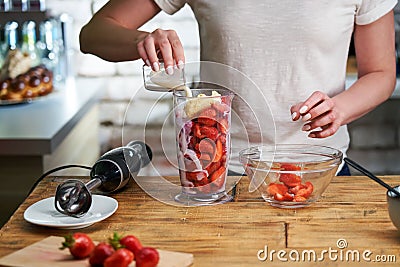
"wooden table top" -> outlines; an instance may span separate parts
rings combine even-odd
[[[235,190],[234,201],[220,205],[197,207],[178,207],[162,203],[147,195],[135,182],[131,182],[123,191],[112,196],[119,201],[119,207],[115,214],[105,220],[83,229],[73,230],[87,233],[95,240],[106,240],[114,231],[124,234],[134,234],[146,245],[168,250],[185,252],[194,254],[194,266],[285,266],[297,260],[297,266],[398,266],[400,259],[400,233],[391,222],[387,211],[386,190],[365,176],[353,176],[351,177],[334,177],[327,189],[318,202],[309,207],[300,209],[285,209],[275,208],[263,201],[259,193],[248,193],[247,176],[241,179]],[[8,254],[51,235],[62,236],[72,231],[42,227],[28,223],[23,218],[24,211],[32,204],[44,198],[54,196],[55,187],[67,177],[48,177],[43,180],[20,206],[0,231],[0,257]],[[393,185],[400,184],[400,176],[383,176],[386,182]],[[154,177],[141,177],[151,182]],[[88,180],[87,176],[79,179]]]

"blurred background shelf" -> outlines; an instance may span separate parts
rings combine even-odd
[[[100,154],[100,147],[98,139],[98,107],[97,103],[102,89],[102,82],[98,79],[86,79],[80,78],[68,80],[63,87],[59,87],[44,99],[31,103],[6,106],[0,106],[0,179],[2,183],[0,191],[0,217],[0,225],[5,222],[9,215],[24,199],[35,181],[45,172],[58,166],[70,164],[78,164],[90,166],[97,160]],[[64,173],[80,175],[88,175],[88,170],[74,169],[67,169]],[[56,174],[63,174],[62,170]]]

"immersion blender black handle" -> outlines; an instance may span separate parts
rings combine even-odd
[[[378,183],[383,186],[391,192],[400,197],[400,192],[399,192],[383,181],[373,174],[357,163],[352,160],[348,158],[344,158],[344,161],[350,165],[357,170],[364,174]]]

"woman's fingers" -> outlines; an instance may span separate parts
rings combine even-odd
[[[157,44],[164,63],[164,66],[167,74],[173,74],[173,67],[174,63],[173,56],[172,46],[168,35],[171,34],[170,31],[157,30],[156,32],[157,36]]]
[[[142,41],[137,44],[137,49],[138,53],[145,64],[150,67],[151,65],[151,64],[148,58],[146,51],[145,52],[143,41]]]
[[[310,111],[313,107],[317,105],[321,102],[328,98],[329,98],[325,93],[318,91],[316,91],[312,93],[312,95],[305,101],[304,101],[299,110],[300,114],[304,115],[305,114]]]
[[[146,56],[148,61],[149,61],[150,65],[154,71],[159,71],[159,65],[156,48],[156,41],[154,37],[150,34],[143,40],[143,45]]]
[[[175,32],[174,32],[170,34],[169,40],[172,48],[173,56],[175,62],[179,69],[182,69],[185,61],[183,60],[185,59],[184,55],[184,51],[183,47],[179,38]]]
[[[308,136],[308,137],[313,138],[325,138],[330,136],[336,133],[340,126],[341,125],[336,122],[331,123],[333,124],[329,124],[321,127],[319,130],[310,132]]]
[[[301,115],[299,111],[302,105],[302,103],[297,103],[296,105],[292,106],[290,110],[292,119],[294,121],[296,121],[301,118]]]
[[[332,110],[334,106],[333,101],[329,98],[323,100],[316,105],[310,109],[308,111],[305,115],[304,113],[302,119],[304,122],[311,120],[312,120]]]
[[[324,93],[316,91],[305,101],[297,104],[291,107],[292,119],[295,121],[300,119],[305,122],[302,128],[303,131],[310,132],[308,136],[312,138],[324,138],[333,135],[338,130],[342,123],[342,119],[339,112],[335,106],[334,101],[328,96]]]
[[[317,91],[312,94],[307,100],[302,103],[299,103],[291,107],[292,120],[297,120],[301,117],[304,122],[311,120],[325,113],[332,109],[334,104],[332,100],[325,94],[321,92]]]
[[[337,120],[337,114],[332,110],[329,111],[313,119],[309,122],[310,123],[305,124],[310,126],[310,129],[308,130],[312,130],[316,128],[331,124]]]
[[[297,104],[291,107],[292,120],[293,119],[294,121],[299,120],[301,116],[303,121],[307,121],[311,119],[313,116],[318,116],[318,112],[322,112],[320,111],[324,108],[323,104],[322,107],[317,108],[325,99],[329,98],[327,95],[319,91],[317,91],[313,93],[312,94],[308,99],[301,103],[297,103]]]
[[[162,59],[167,73],[169,74],[173,74],[173,66],[178,63],[178,67],[182,67],[184,63],[184,54],[183,47],[175,31],[171,30],[164,30],[158,29],[153,32],[147,35],[143,40],[138,43],[137,48],[139,54],[146,65],[151,66],[154,71],[159,71],[159,59]]]
[[[303,127],[303,130],[309,131],[315,129],[319,127],[323,127],[327,125],[331,124],[337,120],[337,115],[335,111],[334,110],[330,110],[325,113],[308,121]]]

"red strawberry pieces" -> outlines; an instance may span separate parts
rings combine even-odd
[[[191,171],[187,171],[186,174],[186,179],[196,185],[199,184],[203,184],[204,179],[207,179],[207,175],[202,171],[197,171],[193,172]]]
[[[214,159],[216,155],[216,145],[213,140],[212,140],[208,138],[204,138],[206,139],[202,139],[198,144],[198,150],[201,154],[201,156],[208,153],[210,161],[214,161]],[[201,157],[200,158],[201,160]]]
[[[216,151],[215,156],[212,161],[215,162],[217,162],[221,160],[222,156],[224,153],[224,149],[223,147],[224,145],[220,139],[218,139],[216,143]]]
[[[193,128],[194,137],[195,136],[200,139],[207,138],[209,138],[215,141],[217,139],[218,135],[219,134],[217,129],[214,127],[202,125],[195,123],[193,125],[194,130]]]
[[[210,179],[212,183],[212,185],[216,187],[216,189],[218,189],[222,187],[225,183],[225,176],[226,168],[223,166],[220,167],[220,168],[211,175]]]
[[[294,187],[301,184],[301,177],[295,174],[291,173],[281,173],[279,180],[281,182],[288,186],[289,188]]]
[[[294,198],[295,197],[291,194],[287,192],[283,195],[279,194],[274,195],[274,199],[278,201],[292,201]]]
[[[217,123],[217,127],[220,132],[224,134],[228,133],[227,132],[228,126],[228,121],[226,119],[222,119]]]
[[[282,172],[280,174],[279,181],[283,183],[270,183],[267,189],[267,193],[272,196],[275,200],[280,201],[287,201],[302,202],[306,201],[311,195],[314,189],[313,184],[308,181],[302,184],[302,177],[294,173],[290,173]],[[300,171],[301,167],[295,165],[289,164],[282,164],[280,167],[281,170],[286,171]]]
[[[270,183],[267,189],[267,191],[269,194],[274,196],[274,195],[278,194],[283,195],[287,192],[288,192],[288,188],[284,184]]]
[[[189,185],[197,189],[203,193],[208,194],[215,192],[222,188],[225,184],[226,172],[228,139],[229,119],[230,106],[223,102],[215,102],[210,106],[201,111],[198,117],[191,120],[191,129],[189,133],[182,131],[179,133],[189,135],[189,142],[187,148],[181,148],[182,151],[189,149],[194,151],[200,161],[201,166],[203,170],[196,169],[196,165],[190,157],[184,157],[185,166],[191,168],[186,168],[185,175]]]
[[[217,112],[215,109],[211,108],[207,108],[201,112],[197,120],[199,124],[201,124],[207,126],[214,126],[216,123]]]
[[[286,163],[285,164],[281,164],[280,169],[284,170],[285,171],[299,171],[302,169],[300,168],[302,167],[298,166],[292,164]]]
[[[309,198],[313,191],[313,187],[312,183],[308,181],[308,182],[305,183],[305,187],[299,190],[296,194],[296,196],[301,196],[307,199],[308,198]]]

